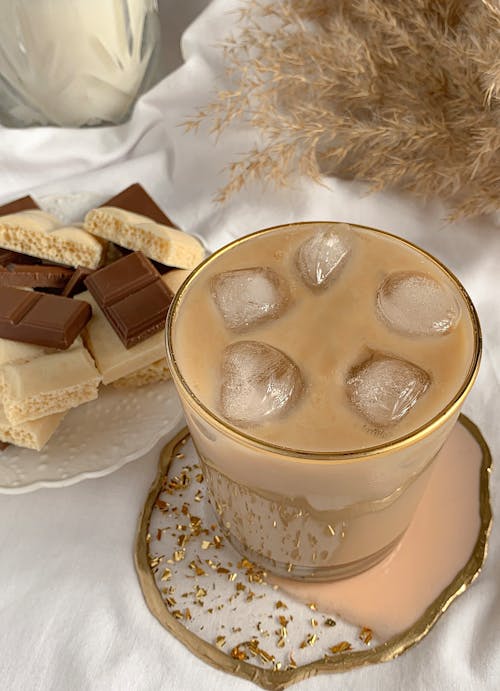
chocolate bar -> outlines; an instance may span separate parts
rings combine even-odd
[[[25,196],[0,206],[0,216],[17,213],[22,211],[35,209],[39,209],[39,207],[35,201],[33,200],[31,196]]]
[[[124,190],[100,206],[107,206],[115,207],[136,213],[149,218],[157,223],[175,228],[178,228],[161,209],[139,183],[135,183]]]
[[[71,277],[65,286],[61,293],[61,295],[66,297],[70,297],[80,292],[85,291],[84,281],[92,272],[93,274],[93,269],[88,268],[79,266],[74,271]]]
[[[39,293],[11,287],[0,287],[0,337],[17,341],[62,349],[67,349],[79,334],[91,316],[91,309],[89,305],[64,297]]]
[[[134,346],[128,349],[123,344],[109,321],[88,290],[83,293],[77,295],[75,299],[87,302],[92,307],[92,317],[86,326],[82,334],[86,346],[91,353],[102,376],[103,384],[107,385],[120,378],[125,377],[165,357],[165,343],[164,332],[159,332]]]
[[[0,249],[0,267],[5,267],[12,263],[34,264],[39,263],[39,259],[23,254],[21,254],[12,250],[4,249]]]
[[[162,329],[173,295],[163,282],[160,275],[145,256],[140,252],[133,252],[110,265],[95,272],[85,279],[85,284],[126,348],[136,345]]]
[[[73,275],[74,271],[68,268],[58,266],[22,264],[10,263],[6,268],[0,267],[0,286],[10,286],[40,288],[56,288],[61,289],[66,285]]]

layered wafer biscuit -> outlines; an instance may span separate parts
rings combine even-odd
[[[84,347],[44,354],[30,361],[5,364],[0,368],[0,387],[5,415],[9,425],[19,425],[29,420],[33,420],[55,413],[62,412],[97,398],[98,388],[101,378],[91,357]]]
[[[162,359],[114,381],[113,386],[120,388],[136,388],[163,381],[167,381],[171,377],[166,358]]]
[[[203,246],[196,238],[182,231],[169,226],[157,223],[145,216],[113,206],[104,206],[91,210],[85,217],[84,226],[85,230],[92,234],[105,239],[132,250],[141,251],[149,258],[169,266],[184,269],[192,269],[200,263],[204,257],[205,253]]]
[[[152,364],[165,357],[165,335],[163,330],[132,347],[126,348],[91,294],[87,291],[78,295],[73,299],[82,300],[90,304],[92,308],[92,317],[83,331],[83,337],[85,344],[91,353],[102,377],[103,384],[109,384],[123,377],[127,376]]]
[[[24,422],[23,424],[14,426],[10,425],[4,413],[0,408],[0,440],[5,443],[9,443],[18,446],[40,451],[55,432],[65,415],[65,412],[49,415],[32,421]]]
[[[55,217],[38,209],[34,209],[6,215],[0,216],[0,247],[28,255],[75,267],[80,265],[91,268],[97,268],[102,262],[105,244],[93,235],[87,232],[83,228],[75,226],[65,226]]]

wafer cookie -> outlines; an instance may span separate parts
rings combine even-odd
[[[85,216],[84,227],[86,231],[100,237],[132,250],[141,251],[149,258],[169,266],[184,269],[192,269],[200,263],[204,257],[205,253],[203,246],[196,238],[180,230],[153,222],[150,218],[136,213],[115,207],[104,206],[92,210]]]
[[[0,440],[5,443],[9,443],[18,446],[40,451],[54,433],[65,416],[65,412],[53,414],[14,426],[9,424],[2,410],[0,410]]]
[[[62,412],[97,398],[98,387],[101,379],[92,359],[84,347],[42,355],[30,361],[5,364],[0,369],[0,387],[5,415],[9,425],[19,425],[28,420],[32,420],[52,414]]]
[[[0,247],[28,255],[75,267],[79,265],[91,268],[97,268],[102,261],[105,244],[97,238],[78,226],[64,226],[56,217],[37,209],[0,216]]]

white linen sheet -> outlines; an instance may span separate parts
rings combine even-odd
[[[81,130],[38,128],[17,131],[0,128],[0,203],[31,192],[37,195],[87,192],[101,195],[103,200],[133,182],[140,181],[179,226],[202,236],[212,250],[236,237],[259,228],[297,220],[335,220],[356,222],[386,229],[415,242],[445,262],[462,281],[476,305],[483,326],[484,352],[480,376],[463,410],[481,427],[495,459],[500,453],[500,428],[498,423],[500,360],[500,228],[487,219],[445,224],[446,209],[438,202],[425,204],[396,193],[367,195],[364,185],[325,178],[325,188],[303,179],[293,190],[276,191],[251,185],[224,205],[213,204],[212,198],[225,179],[221,171],[237,154],[250,148],[256,134],[239,125],[216,143],[203,127],[200,133],[186,135],[178,124],[208,100],[221,70],[221,59],[215,43],[226,35],[235,19],[236,0],[214,0],[186,31],[182,41],[185,64],[164,79],[138,102],[130,122],[118,127]],[[251,683],[221,673],[198,660],[156,622],[144,603],[132,562],[136,524],[158,461],[157,451],[107,477],[66,488],[18,496],[0,496],[0,688],[10,691],[122,690],[126,689],[184,691],[201,690],[216,691],[252,689]],[[297,691],[369,689],[424,691],[491,690],[500,688],[500,537],[494,525],[487,564],[476,583],[456,601],[423,642],[395,661],[334,676],[321,676],[296,684]],[[207,3],[167,3],[178,27],[184,10],[190,16]],[[491,481],[494,511],[498,504],[498,473],[494,470]],[[169,17],[164,11],[164,24],[168,38]]]

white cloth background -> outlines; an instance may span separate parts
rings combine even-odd
[[[217,144],[204,132],[187,136],[177,124],[208,99],[222,65],[214,43],[226,34],[234,20],[235,0],[215,0],[191,25],[181,40],[186,63],[166,78],[139,102],[130,122],[120,127],[79,131],[44,128],[15,131],[0,128],[0,203],[25,193],[99,192],[105,198],[138,179],[181,227],[203,235],[211,249],[251,230],[283,222],[307,219],[351,221],[381,227],[410,239],[442,259],[460,277],[477,306],[484,332],[484,358],[479,378],[464,410],[480,426],[496,457],[500,452],[498,417],[500,334],[500,228],[486,220],[444,224],[445,209],[438,204],[420,204],[410,198],[388,193],[366,196],[363,186],[328,179],[328,189],[304,181],[292,191],[277,192],[250,187],[222,207],[212,204],[213,195],[223,182],[220,172],[236,153],[248,149],[254,134],[239,126]],[[105,478],[58,490],[45,490],[23,496],[0,496],[0,688],[11,691],[38,689],[59,691],[74,690],[168,689],[173,691],[251,689],[251,683],[222,674],[199,661],[159,625],[146,608],[136,578],[132,558],[136,521],[156,469],[157,451]],[[425,640],[397,661],[340,675],[318,677],[296,685],[298,691],[341,689],[427,690],[498,689],[500,674],[500,652],[498,648],[500,541],[496,526],[491,537],[489,559],[479,579],[453,606]],[[163,2],[165,41],[175,41],[176,31],[206,5],[204,1]],[[498,506],[498,474],[492,474],[493,507]],[[170,64],[176,60],[175,42],[167,45]]]

